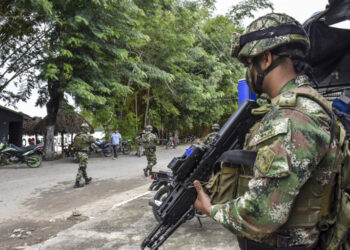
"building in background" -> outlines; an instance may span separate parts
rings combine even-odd
[[[6,142],[13,144],[17,146],[22,146],[23,126],[23,121],[25,120],[29,120],[33,119],[29,116],[21,112],[17,112],[3,106],[0,106],[0,140]]]

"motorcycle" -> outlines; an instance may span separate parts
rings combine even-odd
[[[171,148],[176,148],[177,144],[176,145],[176,141],[174,137],[170,137],[166,145],[166,149]]]
[[[131,151],[131,149],[130,140],[123,140],[121,146],[120,151],[125,155],[130,153]]]
[[[192,145],[193,145],[195,138],[194,136],[190,135],[189,137],[188,135],[187,142],[188,142]]]
[[[145,154],[144,151],[144,149],[141,142],[137,142],[138,147],[137,150],[136,154],[135,155],[139,157],[140,157]]]
[[[157,210],[162,204],[162,203],[172,191],[174,187],[173,185],[174,177],[173,172],[161,171],[157,172],[151,172],[151,179],[153,180],[149,188],[150,191],[157,191],[153,198],[149,200],[149,204],[152,208],[153,215],[158,222],[162,221],[160,216],[157,212]],[[195,209],[193,213],[187,218],[189,220],[195,217],[197,218],[200,225],[201,227],[202,225],[200,218],[206,217],[206,215],[204,215],[199,211]]]
[[[39,167],[41,165],[43,152],[43,143],[40,143],[36,145],[30,145],[26,147],[19,147],[15,145],[12,144],[6,145],[2,142],[0,142],[0,162],[4,164],[13,164],[21,162],[22,163],[26,163],[28,167],[35,168]]]
[[[96,153],[99,154],[104,153],[102,154],[106,157],[110,157],[112,154],[111,150],[109,146],[110,145],[108,141],[101,141],[100,139],[96,139],[96,141],[95,142],[91,144],[91,151]]]

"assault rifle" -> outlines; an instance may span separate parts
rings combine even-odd
[[[158,249],[172,234],[180,225],[193,217],[194,211],[193,205],[198,193],[193,186],[193,180],[198,180],[202,182],[208,181],[213,169],[215,163],[225,151],[231,150],[242,149],[246,134],[249,130],[261,117],[251,115],[251,110],[258,107],[255,101],[247,100],[234,112],[218,133],[209,146],[199,145],[194,145],[187,149],[183,156],[179,157],[174,157],[168,166],[174,172],[174,188],[158,208],[157,212],[162,220],[144,240],[141,245],[141,248],[149,247],[151,249]]]

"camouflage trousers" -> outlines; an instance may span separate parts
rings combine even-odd
[[[77,158],[79,162],[79,167],[78,172],[76,177],[76,181],[78,182],[82,179],[81,178],[87,179],[88,178],[86,170],[87,166],[88,156],[88,154],[84,152],[78,152],[77,154]]]
[[[145,153],[147,160],[147,166],[146,168],[151,170],[152,172],[152,168],[155,164],[156,166],[157,160],[156,155],[153,149],[147,148],[146,150],[145,148]]]

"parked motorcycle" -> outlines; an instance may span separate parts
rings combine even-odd
[[[162,204],[162,203],[172,191],[174,187],[173,184],[174,179],[173,174],[173,172],[160,171],[158,172],[151,172],[151,179],[153,180],[149,188],[150,191],[157,191],[153,198],[149,200],[149,204],[152,208],[153,215],[158,222],[162,221],[160,216],[157,212],[157,210]],[[194,209],[194,213],[189,216],[188,219],[189,220],[195,217],[197,218],[201,226],[202,226],[202,222],[201,224],[200,218],[204,217],[207,215],[203,215],[200,211]]]
[[[3,164],[11,164],[20,163],[18,162],[26,163],[28,167],[35,168],[39,167],[41,165],[43,150],[43,143],[40,143],[36,145],[30,145],[26,147],[19,147],[17,146],[12,144],[6,145],[2,142],[0,142],[0,162]]]
[[[96,153],[99,154],[104,153],[102,154],[106,157],[110,157],[112,154],[111,150],[109,146],[109,141],[101,141],[100,139],[96,139],[96,141],[95,142],[91,144],[91,151]]]
[[[123,140],[122,143],[120,150],[122,153],[126,155],[126,154],[130,154],[131,150],[131,140]]]
[[[144,151],[144,150],[143,146],[141,142],[137,142],[137,147],[138,145],[137,151],[135,155],[139,157],[140,157],[145,154]]]
[[[166,149],[171,148],[176,148],[177,144],[175,138],[174,137],[170,137],[166,145]]]

